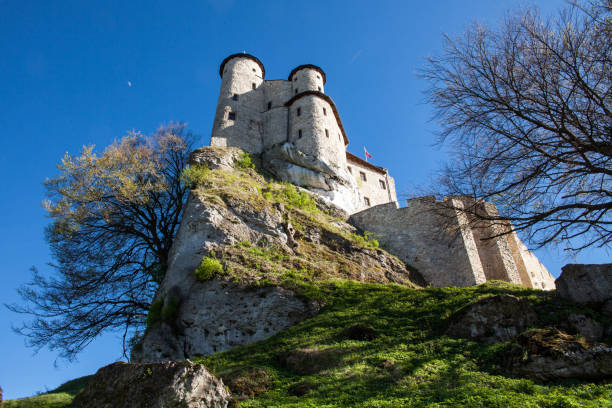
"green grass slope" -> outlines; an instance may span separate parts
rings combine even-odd
[[[321,314],[261,342],[202,358],[200,361],[229,384],[234,382],[243,394],[256,394],[264,388],[268,391],[241,401],[241,407],[530,407],[612,407],[612,385],[570,381],[551,384],[538,384],[526,379],[512,378],[504,375],[501,365],[503,355],[510,345],[488,345],[442,335],[448,317],[458,309],[481,297],[507,293],[528,298],[536,307],[542,321],[558,321],[577,308],[549,294],[499,282],[468,288],[412,289],[396,285],[364,284],[347,281],[322,284],[319,289],[329,302]],[[297,349],[314,350],[318,357],[310,360],[306,358],[297,364],[309,375],[299,375],[282,363],[283,357]],[[370,326],[379,334],[375,339],[368,341],[346,340],[346,329],[354,324]],[[268,377],[268,382],[262,386],[261,379]]]
[[[612,384],[571,381],[543,384],[504,375],[501,358],[511,345],[488,345],[446,336],[443,332],[449,316],[468,304],[483,297],[506,293],[527,298],[535,307],[543,324],[561,321],[570,313],[595,314],[591,309],[579,308],[548,293],[499,282],[466,288],[414,289],[398,285],[367,284],[348,281],[320,282],[307,291],[328,304],[320,314],[261,342],[196,359],[222,378],[235,392],[249,397],[238,398],[241,407],[545,407],[612,407]],[[66,407],[88,378],[84,377],[66,384],[48,394],[26,399],[5,402],[4,407]],[[377,334],[375,338],[363,341],[347,340],[347,329],[355,324],[372,327]],[[312,359],[305,358],[297,364],[300,369],[288,368],[284,357],[299,349],[304,349],[317,355]]]
[[[81,391],[91,376],[85,376],[67,382],[55,389],[43,394],[34,397],[4,401],[2,405],[3,408],[59,408],[68,406],[76,395]]]

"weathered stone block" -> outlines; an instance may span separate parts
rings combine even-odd
[[[467,338],[492,344],[512,340],[522,332],[537,322],[537,315],[529,303],[525,300],[512,295],[505,294],[483,299],[469,305],[459,311],[454,315],[450,317],[450,324],[447,330],[447,334],[458,337]]]
[[[555,281],[557,292],[563,297],[577,303],[588,304],[603,304],[608,301],[612,300],[612,264],[567,264],[562,269],[562,273],[559,278]]]
[[[231,395],[226,389],[222,381],[209,373],[204,366],[187,361],[175,362],[140,364],[114,363],[99,369],[79,395],[75,399],[72,406],[76,408],[149,408],[179,407],[188,408],[226,408],[232,399]]]
[[[603,344],[587,342],[557,330],[551,328],[529,331],[520,335],[517,340],[518,346],[511,352],[505,355],[506,365],[512,374],[529,378],[538,381],[545,381],[565,379],[603,380],[612,378],[612,348]]]

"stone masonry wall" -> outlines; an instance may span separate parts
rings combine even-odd
[[[375,206],[381,204],[397,201],[395,189],[395,184],[393,178],[389,176],[387,172],[376,171],[368,167],[362,165],[354,160],[347,158],[347,168],[354,179],[364,198],[359,207],[360,210]],[[369,206],[365,202],[366,197],[369,201]],[[381,180],[384,184],[384,189],[381,184]],[[361,174],[363,172],[364,181]]]
[[[286,142],[288,137],[288,108],[284,105],[291,97],[291,85],[288,81],[282,80],[264,81],[264,101],[265,107],[263,115],[264,125],[264,134],[263,147],[265,151],[276,144]]]
[[[467,286],[495,279],[515,283],[534,288],[548,290],[554,289],[554,279],[537,259],[524,245],[514,233],[491,239],[484,239],[502,231],[503,225],[474,225],[463,211],[456,210],[471,204],[468,198],[462,197],[446,198],[443,203],[439,203],[431,196],[408,200],[405,208],[399,208],[394,204],[379,205],[351,215],[350,221],[360,229],[370,231],[380,241],[382,246],[405,262],[415,267],[432,286]],[[492,204],[483,204],[482,209],[492,214],[497,212]]]
[[[461,228],[462,220],[456,216],[453,226],[447,221],[443,223],[440,216],[430,210],[434,198],[410,199],[410,205],[399,209],[396,202],[375,206],[352,215],[348,221],[360,229],[370,231],[383,247],[410,265],[414,266],[431,285],[436,287],[451,286],[464,286],[484,283],[485,279],[477,256],[473,256],[476,251],[474,240],[470,233],[463,234]]]

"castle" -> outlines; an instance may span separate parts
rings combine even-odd
[[[324,91],[326,76],[322,69],[313,65],[301,65],[291,71],[287,80],[265,80],[265,68],[259,59],[248,54],[233,54],[224,59],[220,67],[222,82],[211,138],[211,146],[233,146],[263,157],[268,168],[279,177],[293,183],[313,190],[350,213],[372,206],[397,201],[394,181],[386,169],[371,164],[347,152],[348,139],[335,103]]]
[[[407,200],[406,207],[400,208],[397,200],[394,181],[386,169],[374,165],[347,152],[348,139],[335,103],[324,91],[326,76],[322,69],[314,65],[300,65],[291,71],[287,80],[266,80],[264,64],[254,56],[244,53],[227,56],[220,65],[221,86],[211,138],[211,146],[229,146],[238,147],[261,158],[263,166],[279,178],[309,189],[351,214],[350,222],[361,230],[373,232],[384,248],[417,269],[432,286],[463,286],[483,283],[488,280],[497,279],[545,290],[554,289],[554,278],[513,232],[494,239],[483,239],[497,234],[509,225],[482,224],[475,227],[464,213],[455,209],[467,206],[477,206],[490,215],[496,215],[496,207],[487,203],[476,203],[468,197],[448,197],[440,203],[430,196]]]

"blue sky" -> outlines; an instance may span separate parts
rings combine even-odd
[[[524,3],[509,0],[369,1],[139,1],[42,1],[0,0],[0,172],[5,176],[0,185],[0,303],[20,302],[15,289],[27,281],[31,265],[46,271],[51,260],[42,233],[47,221],[40,203],[43,198],[42,180],[55,174],[55,165],[65,152],[77,153],[82,145],[93,144],[101,148],[133,129],[149,133],[161,124],[183,120],[201,139],[201,144],[208,144],[220,82],[218,64],[229,54],[245,51],[258,57],[266,66],[266,79],[285,79],[292,68],[308,62],[322,67],[327,75],[326,93],[336,101],[350,141],[349,151],[362,156],[364,144],[374,157],[374,163],[390,169],[400,195],[409,195],[427,180],[445,159],[444,151],[432,146],[436,124],[429,121],[432,111],[423,101],[424,82],[414,75],[427,56],[439,52],[443,33],[458,34],[473,20],[495,25],[506,11]],[[54,367],[55,355],[45,350],[35,355],[11,329],[11,325],[19,325],[23,318],[0,306],[0,382],[5,399],[21,397],[56,386],[69,379],[95,372],[100,367],[121,357],[119,337],[110,333],[92,344],[75,364],[61,361]],[[604,251],[589,250],[576,260],[568,259],[556,248],[536,252],[554,276],[559,274],[561,265],[571,262],[598,263],[610,259]],[[563,4],[562,0],[533,1],[547,15]]]

